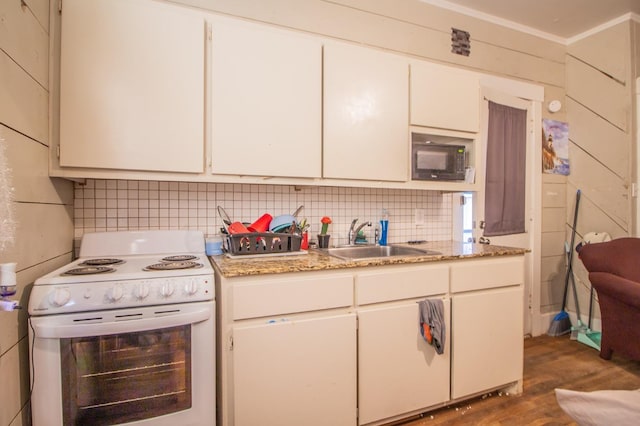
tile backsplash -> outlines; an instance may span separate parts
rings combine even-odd
[[[328,233],[332,235],[332,244],[346,244],[349,227],[353,219],[377,223],[384,207],[390,212],[389,242],[394,243],[417,239],[433,241],[451,239],[452,225],[452,194],[434,191],[333,187],[202,183],[120,180],[88,180],[84,184],[76,183],[74,190],[74,218],[76,243],[85,232],[168,229],[197,229],[209,234],[218,233],[222,225],[216,206],[222,206],[232,220],[252,222],[265,212],[275,215],[293,213],[299,205],[305,205],[298,217],[307,219],[311,225],[310,235],[313,240],[320,229],[320,220],[324,215],[333,218]],[[421,209],[424,214],[424,224],[415,225],[415,209]],[[373,228],[364,227],[367,237],[373,240]]]

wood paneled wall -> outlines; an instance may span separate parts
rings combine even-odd
[[[554,90],[555,94],[564,94],[564,71],[565,49],[563,45],[418,1],[406,0],[308,0],[301,2],[293,0],[244,1],[224,0],[168,0],[178,3],[270,24],[349,41],[439,62],[536,83]],[[471,32],[471,55],[467,57],[451,53],[451,27]]]
[[[31,284],[39,277],[71,260],[73,229],[72,211],[73,191],[71,182],[48,178],[49,103],[49,0],[1,0],[0,5],[0,114],[0,137],[4,142],[14,188],[14,218],[17,223],[15,244],[0,251],[0,262],[17,262],[18,293],[15,297],[25,309],[19,312],[0,312],[0,370],[4,373],[0,390],[0,426],[30,425],[29,394],[29,371],[27,314],[26,310]]]
[[[632,196],[631,184],[636,181],[634,165],[636,139],[634,113],[635,79],[637,75],[637,52],[639,40],[637,29],[638,24],[633,21],[627,21],[580,40],[568,46],[566,66],[567,80],[567,114],[570,125],[570,140],[571,174],[568,180],[567,193],[568,205],[565,231],[569,240],[575,193],[580,188],[582,195],[579,209],[576,241],[580,241],[582,236],[591,231],[607,232],[614,238],[632,235],[634,231],[633,213],[635,200]],[[589,283],[586,271],[576,256],[573,264],[579,286],[579,302],[584,321],[588,313],[589,295]],[[572,301],[569,306],[574,309]]]

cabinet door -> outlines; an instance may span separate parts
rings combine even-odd
[[[338,44],[327,44],[324,50],[324,106],[323,174],[324,178],[335,178],[392,181],[407,181],[409,176],[408,93],[408,62],[402,57],[361,47]]]
[[[415,300],[404,304],[363,310],[358,312],[358,357],[359,423],[364,424],[389,418],[443,403],[449,399],[450,362],[449,337],[449,302],[445,299],[445,319],[447,331],[445,354],[438,355],[433,347],[424,341],[419,331],[418,322],[419,308]]]
[[[302,320],[280,321],[256,325],[233,327],[233,389],[235,426],[272,425],[286,426],[315,425],[356,425],[356,322],[355,313]]]
[[[321,164],[322,47],[320,41],[294,32],[275,29],[235,20],[231,21],[218,18],[213,21],[212,100],[212,173],[291,177],[321,177]]]
[[[75,167],[202,173],[204,169],[204,143],[205,19],[187,9],[148,0],[64,0],[61,36],[60,153],[60,166]]]
[[[439,128],[475,132],[479,132],[479,81],[477,75],[470,72],[440,65],[423,62],[411,62],[411,124]]]
[[[469,395],[520,380],[523,375],[523,286],[511,287],[457,294],[452,297],[452,322],[454,329],[452,333],[452,379],[451,390],[453,399]]]

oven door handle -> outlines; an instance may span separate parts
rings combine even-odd
[[[179,313],[159,315],[145,318],[109,321],[78,324],[52,324],[45,321],[40,322],[32,321],[32,326],[35,337],[54,339],[65,338],[86,337],[154,330],[197,323],[208,320],[212,315],[211,309],[207,308],[203,308],[194,311]]]

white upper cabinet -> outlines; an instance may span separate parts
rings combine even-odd
[[[479,107],[480,103],[479,94],[479,79],[476,73],[422,61],[411,62],[411,89],[410,94],[411,124],[414,125],[470,132],[479,132]]]
[[[200,173],[204,171],[205,40],[206,26],[205,19],[188,9],[148,0],[65,0],[63,4],[61,36],[60,141],[60,166],[64,167]]]
[[[216,17],[213,21],[212,88],[212,173],[222,174],[318,178],[321,174],[322,66],[322,45],[320,39],[308,37],[302,34],[236,20],[228,20]]]
[[[323,151],[323,178],[393,181],[407,181],[409,177],[408,86],[408,59],[403,57],[357,46],[329,42],[324,49],[324,128]]]

